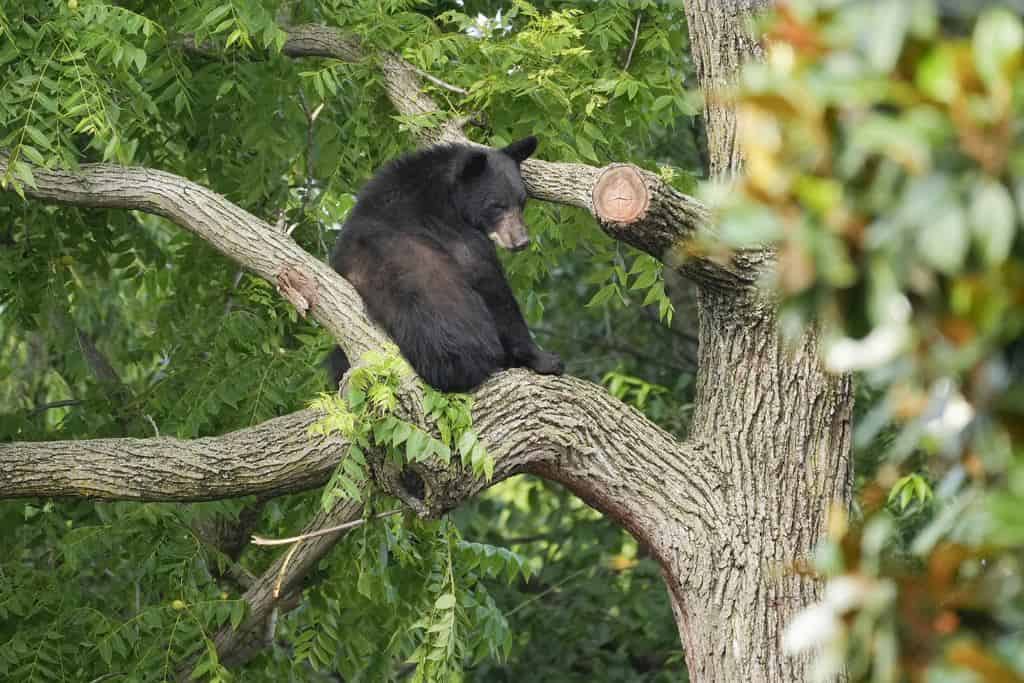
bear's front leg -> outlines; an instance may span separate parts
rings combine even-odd
[[[557,354],[540,349],[534,341],[516,300],[506,280],[503,272],[495,260],[495,268],[492,276],[480,278],[475,287],[484,300],[495,322],[506,357],[506,367],[526,367],[540,374],[562,374],[564,370],[563,362]]]

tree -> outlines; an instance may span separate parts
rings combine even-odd
[[[175,438],[145,434],[149,404],[138,388],[173,392],[136,367],[131,378],[120,377],[76,320],[68,320],[67,301],[91,296],[87,286],[51,301],[17,282],[41,281],[39,270],[59,269],[62,284],[76,282],[76,261],[89,252],[90,278],[126,272],[141,278],[135,297],[159,297],[178,273],[140,265],[164,263],[161,250],[184,252],[206,265],[172,286],[180,296],[224,286],[223,262],[139,212],[169,220],[275,287],[289,303],[272,302],[268,286],[247,278],[241,296],[261,303],[269,321],[246,321],[224,346],[209,338],[190,371],[197,372],[218,353],[233,357],[267,333],[312,365],[325,346],[310,320],[290,322],[294,310],[321,325],[354,360],[386,347],[387,338],[369,322],[353,289],[290,237],[290,218],[322,210],[334,221],[345,209],[333,186],[319,187],[318,153],[362,170],[369,165],[352,146],[369,139],[390,111],[352,104],[380,88],[405,128],[424,142],[465,139],[469,106],[494,116],[510,92],[571,113],[586,112],[574,148],[561,142],[546,149],[596,159],[593,144],[636,96],[656,110],[684,110],[678,74],[631,77],[642,18],[622,2],[589,11],[514,4],[523,27],[511,49],[438,31],[445,23],[477,34],[505,30],[502,17],[476,22],[454,8],[435,17],[413,11],[416,2],[362,3],[284,4],[277,19],[262,3],[125,8],[85,0],[61,5],[53,22],[41,23],[42,4],[4,10],[5,125],[0,169],[9,189],[24,198],[3,208],[21,227],[12,247],[29,257],[8,280],[7,304],[31,330],[53,325],[74,334],[116,419],[84,440],[30,441],[21,422],[18,440],[0,447],[0,496],[184,502],[255,496],[258,501],[338,481],[358,442],[337,433],[310,436],[323,410],[299,410],[218,436]],[[605,234],[657,260],[637,260],[656,283],[662,268],[694,282],[699,343],[695,403],[689,435],[681,442],[589,381],[508,371],[472,395],[472,432],[486,447],[494,472],[488,480],[436,450],[408,447],[404,461],[376,447],[364,452],[374,486],[426,519],[442,516],[489,485],[528,472],[562,485],[630,532],[661,565],[691,678],[697,681],[788,681],[805,679],[810,656],[783,657],[778,645],[785,624],[819,597],[819,579],[804,570],[833,510],[849,506],[852,383],[820,366],[816,333],[805,332],[792,347],[780,338],[774,302],[757,285],[772,256],[756,249],[717,259],[697,240],[708,231],[709,210],[658,175],[625,163],[604,167],[531,160],[523,169],[532,198],[585,209]],[[210,596],[217,635],[165,651],[199,655],[192,674],[228,676],[221,664],[243,663],[260,651],[281,614],[301,603],[304,583],[345,531],[340,529],[299,543],[256,576],[238,576],[236,561],[254,515],[245,508],[229,531],[202,529],[228,560],[209,575],[235,574],[245,591],[240,601],[217,600],[213,581],[196,589]],[[728,176],[741,170],[736,115],[724,95],[745,60],[763,55],[748,22],[767,2],[698,0],[685,6],[697,80],[706,102],[707,151],[713,176]],[[447,550],[447,564],[430,574],[423,617],[391,645],[418,663],[417,675],[440,675],[461,656],[452,628],[478,606],[457,593],[453,555],[483,562],[445,526],[431,528],[425,548]],[[238,404],[240,392],[310,391],[316,380],[268,371],[259,383],[239,372],[212,382],[171,429],[186,436],[232,425],[216,406]],[[296,137],[283,88],[261,98],[256,73],[292,78],[304,67],[299,133],[307,138],[305,178],[291,207],[280,181],[295,182],[297,157],[247,151]],[[632,44],[619,78],[580,77],[564,88],[536,55],[564,60],[560,78],[582,69],[587,53],[575,22],[585,19],[600,41],[619,34]],[[438,428],[436,400],[409,377],[393,377],[376,358],[362,367],[385,378],[392,418],[426,433]],[[137,618],[103,634],[96,645],[104,661],[121,661],[150,617],[136,606]],[[358,492],[317,510],[305,527],[313,532],[361,519],[365,508]],[[338,100],[340,122],[317,143],[315,125],[331,98]],[[193,309],[185,302],[123,328],[143,330]],[[30,664],[52,671],[65,655],[56,645],[38,648]],[[202,614],[198,601],[167,604],[174,626]],[[242,102],[262,126],[224,127]],[[647,3],[642,13],[679,24],[679,9]],[[103,302],[93,324],[134,315]],[[655,23],[646,39],[656,53],[668,34]],[[323,227],[307,223],[306,244],[324,243]],[[437,102],[454,94],[467,96],[464,105],[440,108]],[[286,205],[276,226],[256,216]],[[548,226],[544,244],[573,238]],[[29,237],[35,224],[44,225],[55,240]],[[355,87],[340,75],[374,71]],[[38,570],[54,560],[41,553],[28,562]],[[499,118],[495,144],[514,127]],[[395,546],[413,562],[415,543]],[[605,301],[619,289],[612,280],[603,288]],[[28,361],[29,349],[19,341],[12,349]],[[294,66],[311,58],[330,60],[317,66]],[[164,675],[184,662],[164,661]],[[391,155],[397,137],[377,151]]]

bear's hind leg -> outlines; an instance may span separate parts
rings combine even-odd
[[[461,392],[474,388],[503,366],[505,355],[496,323],[482,297],[473,289],[451,257],[439,247],[424,239],[407,236],[381,242],[376,268],[356,284],[371,317],[383,327],[397,344],[402,354],[425,381],[439,390]]]
[[[404,300],[402,315],[390,324],[383,323],[398,345],[402,353],[420,376],[431,386],[445,392],[464,392],[475,388],[503,366],[504,353],[495,323],[479,296],[469,288],[459,290],[433,291],[408,297]]]
[[[335,347],[325,359],[323,364],[328,374],[329,381],[336,391],[345,373],[350,368],[350,364],[345,354],[340,347]]]

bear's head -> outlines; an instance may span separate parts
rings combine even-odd
[[[537,137],[530,136],[500,149],[470,149],[459,163],[457,188],[453,196],[464,221],[473,228],[482,231],[501,247],[515,251],[525,248],[529,243],[529,235],[523,219],[523,210],[527,196],[520,172],[520,164],[534,152],[538,144]]]

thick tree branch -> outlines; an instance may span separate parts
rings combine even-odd
[[[710,153],[710,169],[712,177],[729,177],[739,173],[743,163],[742,151],[737,141],[737,121],[735,109],[728,95],[743,64],[750,59],[762,59],[763,51],[759,38],[749,31],[750,18],[772,7],[772,0],[730,0],[728,13],[717,11],[718,0],[692,0],[684,4],[691,36],[692,55],[699,86],[705,97],[705,125]],[[694,36],[715,38],[707,40],[692,40]]]
[[[539,376],[524,370],[510,370],[497,376],[478,389],[473,406],[474,426],[496,462],[493,480],[487,483],[458,468],[436,463],[414,464],[413,469],[423,479],[424,493],[414,506],[423,514],[439,516],[487,487],[517,473],[532,472],[563,483],[594,506],[607,511],[646,540],[652,537],[665,520],[656,519],[664,489],[642,475],[644,469],[655,468],[663,479],[679,479],[679,485],[694,492],[691,513],[695,526],[706,513],[695,501],[706,498],[710,487],[701,471],[710,466],[698,448],[681,445],[634,410],[609,396],[603,388],[574,377]],[[0,443],[0,498],[39,496],[121,500],[190,502],[251,495],[270,496],[312,488],[325,482],[346,450],[346,442],[338,436],[326,438],[308,433],[318,415],[308,409],[221,436],[187,440],[166,438]]]
[[[381,347],[388,339],[366,316],[362,301],[354,289],[328,266],[309,255],[288,236],[209,189],[173,174],[146,168],[87,163],[74,172],[34,168],[36,187],[24,186],[26,196],[44,201],[82,207],[131,209],[163,216],[208,242],[219,251],[252,272],[278,285],[293,303],[299,303],[292,296],[298,297],[312,309],[314,317],[330,331],[351,358],[358,358],[368,350]],[[0,176],[7,172],[8,158],[0,153]],[[306,279],[294,277],[301,272]]]
[[[342,439],[312,436],[307,430],[319,417],[314,411],[301,411],[222,436],[187,440],[171,438],[121,438],[0,444],[0,498],[33,497],[78,497],[106,500],[163,501],[192,502],[250,495],[270,496],[309,489],[326,482],[347,445]]]

